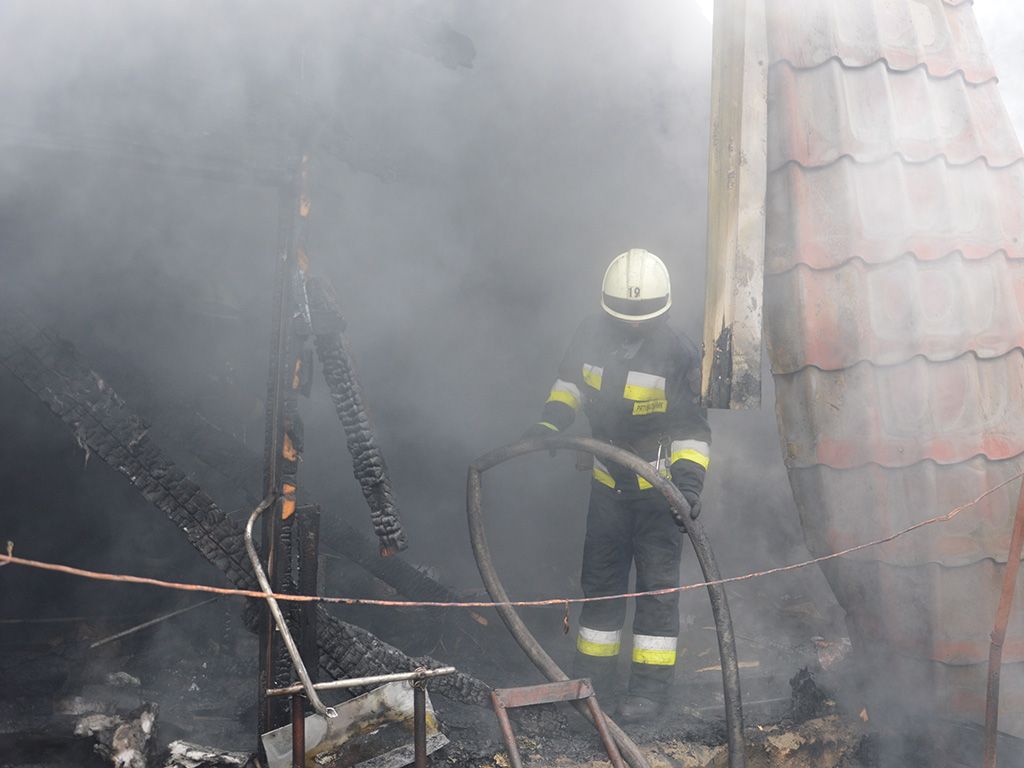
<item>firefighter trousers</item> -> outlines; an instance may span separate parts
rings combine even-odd
[[[636,565],[636,591],[647,591],[678,585],[682,538],[683,534],[673,520],[666,500],[656,490],[639,498],[623,497],[596,487],[591,490],[583,558],[581,585],[585,597],[627,593],[631,565]],[[673,677],[679,628],[678,591],[669,594],[637,598],[633,630],[633,646],[629,693],[663,702]],[[612,685],[626,611],[625,599],[583,603],[573,674],[579,677],[590,677],[599,691],[609,692]]]

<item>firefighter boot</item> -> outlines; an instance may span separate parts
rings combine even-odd
[[[645,697],[628,694],[619,705],[618,712],[618,718],[622,723],[631,724],[650,724],[658,719],[664,707],[662,703]]]
[[[628,693],[619,707],[619,716],[626,723],[649,723],[655,721],[661,714],[665,707],[674,673],[675,649],[675,638],[649,638],[667,645],[671,642],[672,650],[648,651],[634,647],[633,660]],[[649,639],[642,636],[634,636],[635,643]]]
[[[574,657],[572,675],[574,679],[586,678],[590,680],[599,702],[605,711],[611,711],[616,696],[615,683],[617,656],[593,656],[577,651]]]

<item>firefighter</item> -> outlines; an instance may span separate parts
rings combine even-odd
[[[585,320],[575,334],[564,357],[539,422],[529,428],[524,437],[544,437],[567,430],[581,408],[587,416],[594,437],[626,449],[649,461],[663,476],[670,477],[690,504],[694,520],[700,512],[700,496],[709,459],[710,432],[705,409],[700,404],[700,358],[693,343],[673,332],[666,322],[671,300],[669,272],[660,258],[644,249],[632,249],[614,258],[604,275],[601,306],[603,311]],[[593,597],[626,593],[631,565],[635,564],[637,592],[678,585],[683,530],[677,524],[664,497],[639,476],[594,459],[581,579],[584,596]],[[654,719],[664,707],[676,664],[679,623],[677,591],[666,595],[638,597],[633,627],[631,671],[627,695],[620,702],[619,717],[628,723]],[[590,677],[598,692],[612,693],[626,610],[625,600],[584,602],[576,646],[574,677]]]

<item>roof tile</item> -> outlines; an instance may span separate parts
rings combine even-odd
[[[777,408],[787,467],[805,467],[821,464],[842,470],[874,463],[887,467],[906,467],[928,459],[944,465],[965,461],[979,455],[995,460],[1016,457],[1024,452],[1024,352],[1016,350],[1002,357],[987,360],[968,355],[938,364],[919,357],[899,365],[884,367],[861,363],[841,371],[822,371],[809,366],[789,375],[776,375]]]
[[[970,3],[954,5],[937,0],[920,0],[913,2],[893,2],[889,0],[815,0],[774,0],[768,4],[768,26],[770,51],[773,61],[784,61],[799,69],[815,67],[835,57],[849,67],[868,66],[883,60],[893,70],[908,70],[922,65],[930,74],[942,77],[961,71],[969,82],[983,82],[996,76],[986,51]]]
[[[815,167],[829,164],[846,154],[860,162],[878,161],[897,154],[918,163],[943,155],[951,164],[964,164],[983,157],[992,166],[1008,165],[1023,157],[1020,146],[994,79],[979,85],[968,84],[959,74],[936,80],[921,68],[895,73],[879,61],[859,69],[849,69],[834,58],[813,69],[801,70],[785,65],[774,67],[770,74],[769,170],[790,162]]]
[[[1024,457],[1000,462],[976,457],[968,461],[947,466],[925,461],[906,468],[891,469],[872,464],[846,471],[819,466],[791,470],[791,482],[804,526],[806,543],[814,556],[823,556],[882,538],[948,511],[966,505],[989,491],[993,492],[946,523],[930,525],[888,543],[849,554],[850,559],[878,561],[905,567],[936,563],[956,568],[986,559],[1005,563],[1012,520],[1005,510],[1014,508],[1021,486],[1018,480],[992,491],[1024,470]]]
[[[1014,258],[1024,258],[1024,162],[993,170],[981,159],[966,165],[951,165],[942,157],[923,163],[909,163],[895,155],[879,163],[859,164],[847,156],[824,168],[806,169],[792,163],[769,175],[766,244],[766,273],[777,273],[801,264],[820,269],[834,268],[856,258],[873,264],[889,262],[907,253],[927,262],[959,251],[967,258],[985,258],[1000,250]]]
[[[895,365],[919,355],[935,361],[947,361],[970,352],[981,358],[997,357],[1024,346],[1024,260],[1010,260],[1001,252],[984,259],[965,259],[960,253],[932,262],[920,262],[910,255],[876,266],[855,259],[833,270],[814,270],[804,266],[765,278],[766,338],[771,351],[773,373],[789,374],[809,365],[833,372],[868,360],[879,365]]]

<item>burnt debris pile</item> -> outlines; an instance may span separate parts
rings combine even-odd
[[[68,426],[80,446],[118,471],[152,504],[175,523],[198,553],[221,571],[232,586],[252,590],[257,584],[246,556],[241,526],[233,520],[150,439],[146,422],[134,413],[101,376],[81,362],[73,345],[52,332],[36,329],[24,316],[7,314],[1,326],[0,363],[57,415]],[[434,659],[413,659],[363,629],[347,623],[318,608],[319,661],[326,672],[335,677],[359,677],[442,665]],[[437,681],[436,692],[475,704],[484,701],[489,687],[471,677],[459,674]],[[426,577],[408,578],[406,569],[394,568],[405,584],[421,585],[430,582]]]

